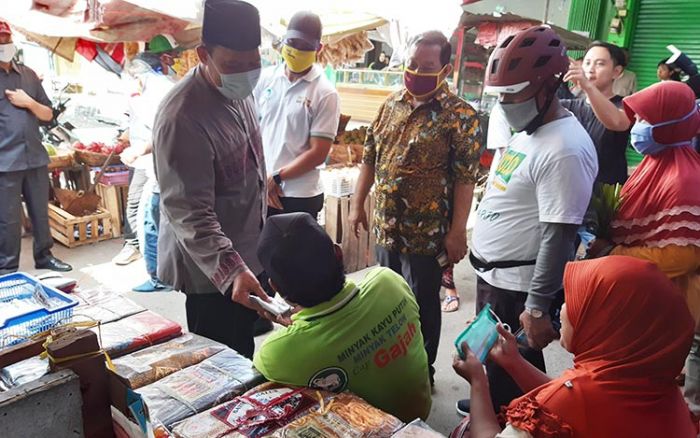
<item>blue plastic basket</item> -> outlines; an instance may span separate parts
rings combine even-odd
[[[52,328],[58,324],[70,322],[73,312],[73,308],[79,303],[76,299],[56,289],[40,283],[38,279],[24,273],[14,273],[0,276],[0,310],[4,304],[16,299],[31,298],[38,283],[47,296],[57,302],[50,310],[44,307],[26,311],[26,313],[13,316],[7,319],[0,319],[0,349],[21,342],[33,335]]]

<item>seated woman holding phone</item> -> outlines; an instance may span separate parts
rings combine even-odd
[[[522,358],[518,351],[515,337],[501,325],[497,327],[499,338],[487,357],[506,369],[526,394],[503,409],[500,423],[492,408],[486,376],[481,362],[465,342],[461,346],[465,359],[455,358],[453,365],[456,372],[471,383],[471,417],[464,420],[450,437],[457,438],[593,437],[598,438],[641,437],[695,437],[699,433],[674,379],[682,368],[692,340],[694,322],[677,287],[652,263],[626,256],[611,256],[600,259],[569,263],[564,274],[565,303],[561,313],[561,345],[574,355],[574,367],[555,379],[550,378]]]

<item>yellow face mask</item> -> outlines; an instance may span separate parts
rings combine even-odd
[[[291,47],[287,45],[284,45],[281,51],[281,55],[290,71],[294,73],[300,73],[305,71],[311,67],[316,60],[316,51],[302,51]]]

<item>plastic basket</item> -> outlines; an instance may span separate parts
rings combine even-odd
[[[32,308],[28,308],[25,312],[15,314],[9,317],[0,312],[0,348],[19,343],[36,334],[50,329],[60,323],[69,322],[73,312],[73,307],[77,306],[78,301],[72,297],[56,289],[40,283],[38,279],[23,273],[14,273],[0,276],[0,311],[8,309],[11,302],[15,300],[31,300],[37,286],[41,288],[46,296],[52,301],[50,309],[32,302]]]

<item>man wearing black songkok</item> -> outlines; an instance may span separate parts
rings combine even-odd
[[[234,0],[205,0],[202,43],[196,50],[201,63],[172,90],[163,103],[154,128],[154,155],[157,177],[161,190],[163,216],[160,233],[158,274],[161,279],[186,294],[186,312],[190,331],[223,343],[250,358],[254,354],[253,325],[256,315],[249,298],[251,293],[268,300],[256,277],[262,270],[256,255],[256,245],[266,214],[266,178],[260,133],[251,93],[257,82],[260,71],[260,22],[258,10],[246,2]]]

